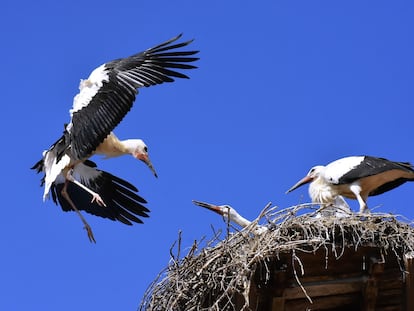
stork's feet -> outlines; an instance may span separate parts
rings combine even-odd
[[[105,203],[99,194],[95,193],[92,196],[91,204],[92,203],[96,202],[99,206],[107,207]]]
[[[87,234],[90,242],[96,243],[96,241],[93,234],[92,230],[89,224],[85,223],[84,229],[87,231]]]
[[[362,209],[361,207],[358,213],[360,215],[370,215],[371,213],[369,209],[367,208],[369,207],[363,207]]]

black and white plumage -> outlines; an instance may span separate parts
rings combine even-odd
[[[139,217],[149,217],[148,213],[150,212],[144,205],[147,201],[137,194],[138,189],[129,182],[97,168],[95,163],[89,160],[75,164],[72,170],[72,176],[79,181],[89,189],[100,195],[105,203],[104,208],[96,201],[91,202],[91,197],[89,193],[71,181],[67,182],[65,176],[61,173],[50,188],[51,192],[52,198],[55,203],[60,205],[63,211],[74,211],[71,205],[70,201],[76,206],[78,210],[83,210],[90,214],[112,220],[121,222],[127,225],[131,225],[134,223],[144,223]],[[40,160],[33,168],[39,172],[43,172],[43,160]],[[62,192],[66,184],[66,190],[70,200],[66,199]],[[87,230],[89,231],[88,224],[79,212],[79,215],[84,223]],[[91,241],[95,242],[93,234],[88,232],[88,235]]]
[[[352,156],[339,159],[324,166],[316,166],[311,169],[307,175],[286,192],[290,192],[303,185],[310,182],[309,191],[310,196],[313,202],[318,203],[332,203],[339,196],[358,200],[360,207],[359,213],[364,213],[367,209],[367,197],[378,195],[395,188],[403,184],[408,181],[414,181],[414,168],[409,162],[396,162],[381,158],[369,156]]]
[[[81,80],[79,93],[74,97],[73,106],[70,112],[71,119],[64,129],[63,135],[43,154],[43,158],[32,168],[45,172],[44,183],[44,200],[49,197],[49,193],[53,189],[55,197],[62,206],[66,206],[64,200],[82,217],[78,210],[83,208],[71,203],[70,193],[69,189],[75,185],[91,196],[93,204],[97,204],[104,208],[108,206],[101,192],[94,191],[90,184],[85,186],[85,180],[78,180],[73,173],[77,170],[86,168],[81,164],[94,154],[103,154],[108,158],[129,154],[142,161],[157,175],[149,158],[147,146],[141,139],[135,139],[119,140],[112,131],[121,121],[131,108],[135,100],[139,88],[146,87],[167,82],[173,82],[175,78],[187,78],[189,77],[175,70],[180,69],[192,69],[197,67],[190,64],[199,58],[191,57],[199,51],[180,51],[179,49],[190,44],[192,40],[179,43],[174,43],[182,36],[179,35],[154,47],[128,57],[111,61],[96,68],[86,80]],[[64,184],[61,191],[62,196],[57,195],[56,189],[60,189],[60,184]],[[60,182],[61,178],[65,179],[65,183]],[[88,237],[92,232],[88,230]],[[42,165],[38,165],[41,161]]]
[[[234,208],[229,205],[216,205],[204,202],[193,200],[193,202],[195,205],[203,207],[218,214],[222,216],[226,222],[232,222],[238,225],[243,228],[249,226],[252,222],[248,220],[239,214]],[[254,234],[261,234],[269,230],[269,227],[265,226],[257,225],[254,229]]]
[[[74,98],[73,107],[70,111],[71,121],[66,127],[68,138],[66,143],[71,149],[72,158],[79,160],[91,155],[130,110],[134,102],[138,89],[168,82],[173,82],[175,78],[189,78],[174,69],[192,69],[197,67],[189,64],[199,58],[190,57],[199,51],[175,51],[186,46],[192,41],[172,44],[182,36],[180,35],[161,44],[126,58],[117,59],[104,64],[93,70],[87,80],[82,80],[79,87],[80,91]]]

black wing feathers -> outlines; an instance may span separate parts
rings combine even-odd
[[[109,82],[105,82],[100,90],[94,97],[90,104],[78,111],[73,113],[72,118],[73,126],[71,130],[71,137],[72,153],[75,158],[80,159],[84,158],[90,155],[97,147],[108,135],[130,110],[135,99],[136,90],[117,82],[112,72]]]
[[[44,162],[43,157],[42,159],[35,163],[30,169],[36,170],[36,173],[39,173],[43,171]]]
[[[147,201],[137,194],[137,188],[128,182],[107,172],[95,169],[93,166],[89,168],[100,174],[93,180],[89,180],[87,187],[99,194],[107,206],[105,207],[99,205],[95,202],[91,203],[92,196],[87,192],[71,182],[68,183],[67,191],[74,204],[78,209],[94,215],[113,220],[117,220],[128,225],[132,225],[132,222],[139,223],[143,221],[137,217],[148,217],[149,210],[143,205]],[[58,184],[53,184],[51,189],[53,201],[57,204],[59,203],[63,211],[72,211],[71,206],[61,194],[64,184],[59,182]],[[95,165],[92,161],[87,161],[86,165]]]
[[[182,37],[180,35],[154,47],[126,58],[114,60],[105,64],[105,69],[110,81],[104,81],[103,85],[87,105],[72,115],[71,143],[73,156],[78,159],[82,159],[90,155],[107,136],[121,121],[131,108],[136,96],[138,87],[146,87],[167,82],[173,82],[175,78],[188,78],[188,76],[171,69],[192,69],[197,67],[187,64],[199,59],[191,56],[199,51],[170,51],[189,45],[193,40],[175,44],[170,44]]]
[[[408,180],[404,178],[400,178],[395,180],[384,184],[374,190],[369,193],[369,196],[375,196],[386,192],[398,187],[408,181]]]
[[[339,180],[339,184],[344,184],[351,183],[358,179],[382,173],[383,172],[394,169],[407,171],[414,172],[414,170],[411,164],[407,162],[394,162],[383,158],[379,158],[370,156],[365,156],[364,160],[357,166],[348,173],[343,175]],[[363,174],[360,173],[363,172]]]

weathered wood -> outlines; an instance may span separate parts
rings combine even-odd
[[[287,285],[287,280],[288,278],[286,270],[286,265],[275,262],[271,263],[268,263],[269,268],[274,270],[270,272],[262,267],[258,267],[255,273],[255,277],[252,279],[251,284],[252,288],[249,295],[250,303],[250,307],[254,310],[273,310],[274,301],[273,297],[281,297],[285,288]]]
[[[414,310],[414,252],[409,252],[404,255],[405,275],[405,292],[406,300],[405,302],[406,306],[406,310]]]
[[[377,248],[360,247],[357,251],[348,248],[344,250],[340,258],[335,258],[335,257],[331,249],[326,250],[322,248],[315,253],[306,253],[296,252],[297,257],[304,263],[306,262],[305,277],[310,277],[314,276],[318,277],[322,276],[329,276],[333,278],[340,274],[351,274],[358,272],[364,271],[365,261],[364,263],[364,258],[377,257],[381,256],[379,249]],[[341,250],[337,250],[336,253],[340,254]],[[285,260],[289,263],[289,258]]]
[[[380,291],[393,288],[400,289],[403,284],[403,271],[399,270],[392,271],[392,273],[390,273],[390,271],[385,270],[381,276],[381,283],[380,281],[378,285],[379,291]]]
[[[364,289],[363,300],[363,310],[368,311],[374,311],[376,306],[378,293],[378,287],[379,279],[384,271],[385,267],[383,259],[379,259],[375,257],[370,257],[369,262],[369,268],[368,270],[369,276]]]
[[[316,285],[304,285],[306,292],[311,298],[318,297],[347,294],[352,293],[357,293],[361,291],[362,283],[357,281],[355,282],[339,282],[336,284],[329,284],[323,283]],[[286,288],[284,292],[284,297],[289,300],[294,299],[305,298],[306,296],[301,287],[297,286],[292,288]]]
[[[399,304],[397,304],[390,306],[381,307],[377,307],[376,311],[410,311],[402,307],[400,302]]]
[[[252,281],[250,295],[250,306],[252,310],[275,311],[290,311],[311,309],[316,310],[378,310],[382,311],[399,310],[404,310],[404,291],[412,291],[414,295],[414,271],[410,274],[413,278],[403,285],[403,274],[401,270],[402,262],[398,262],[394,254],[381,254],[380,248],[360,248],[356,249],[346,249],[340,258],[336,258],[330,250],[320,249],[314,253],[295,253],[301,263],[292,267],[290,254],[282,254],[279,258],[267,262],[266,266],[258,267]],[[293,268],[296,268],[298,280],[294,276]],[[306,291],[306,295],[299,284],[298,279]],[[312,299],[313,304],[307,299],[307,295]],[[407,296],[407,306],[412,306],[409,301]],[[304,273],[302,276],[300,265],[302,265]]]
[[[316,310],[334,310],[339,311],[360,310],[359,302],[360,298],[360,294],[350,294],[348,295],[328,296],[324,297],[320,297],[314,300],[312,304],[306,299],[291,300],[285,302],[285,311],[293,311]]]
[[[272,311],[285,311],[285,299],[282,297],[274,297],[272,303]]]

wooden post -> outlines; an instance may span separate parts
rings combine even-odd
[[[272,303],[272,311],[285,311],[285,298],[283,297],[274,297]]]
[[[370,257],[369,276],[364,290],[363,301],[363,310],[368,311],[375,311],[376,302],[378,294],[378,280],[385,268],[384,261],[374,257]]]
[[[406,306],[405,310],[414,310],[414,251],[407,253],[404,256],[405,274],[405,288]]]

